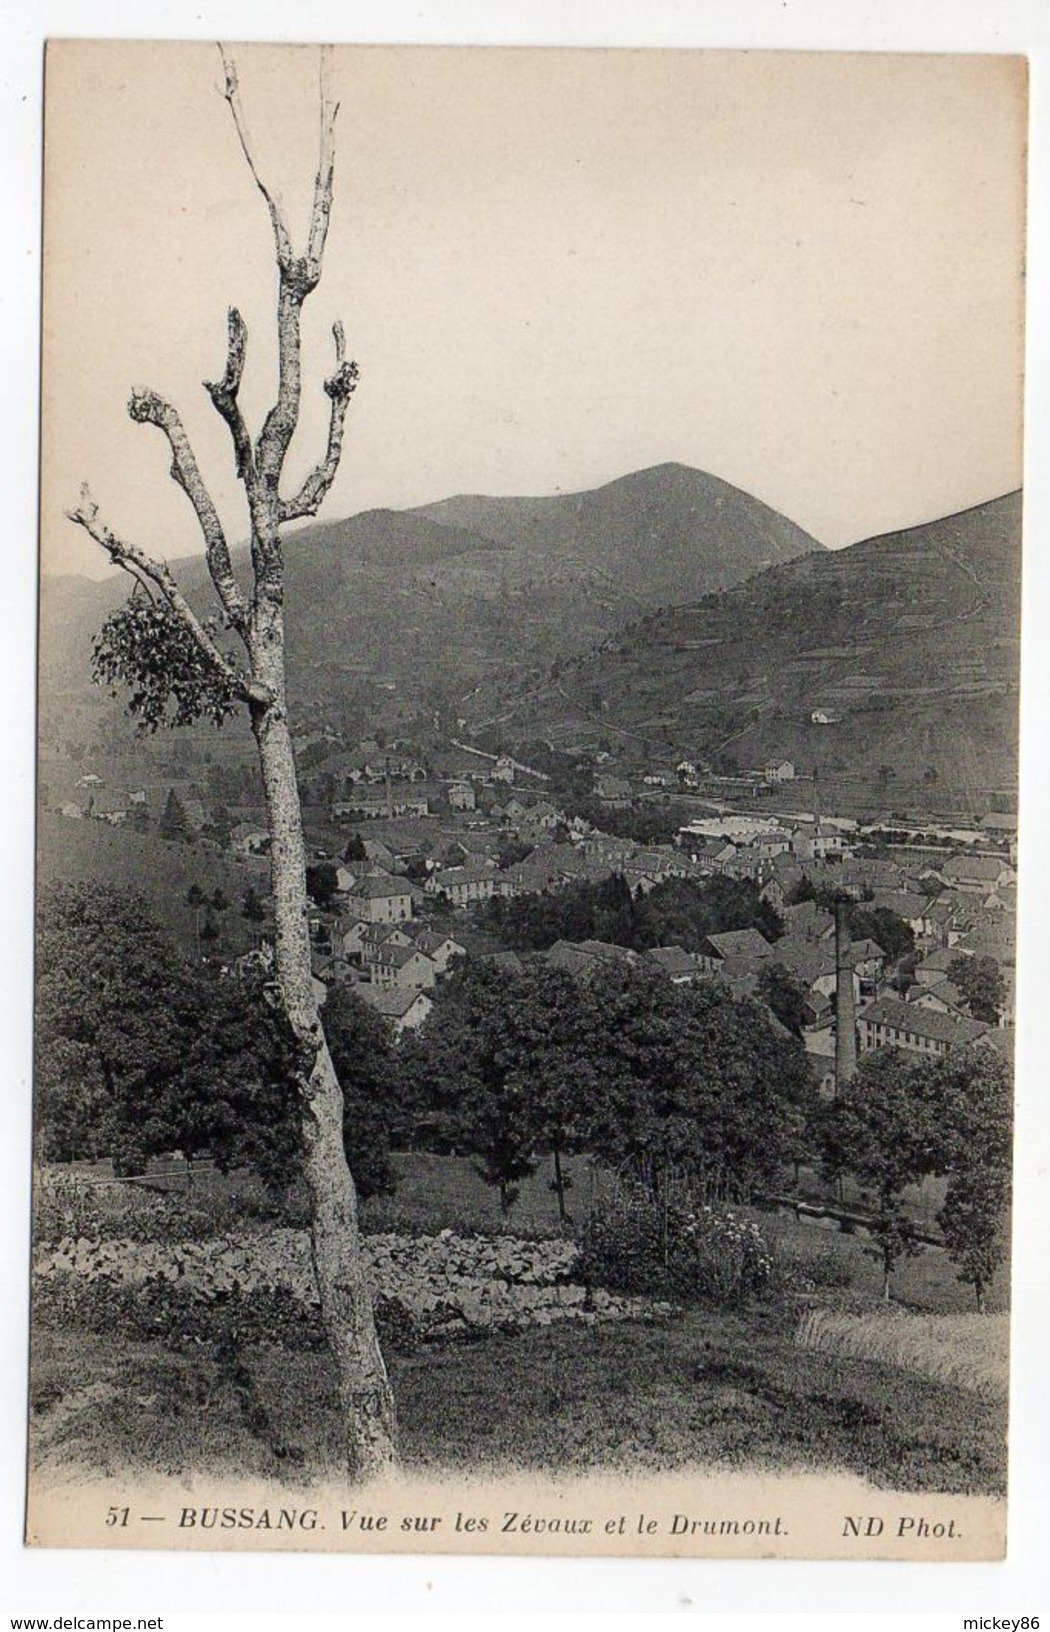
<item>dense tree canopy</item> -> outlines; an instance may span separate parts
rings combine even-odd
[[[807,992],[803,985],[784,965],[773,962],[766,964],[759,973],[755,995],[766,1005],[785,1028],[796,1038],[801,1038],[805,1024]]]
[[[1012,1073],[1002,1055],[990,1047],[970,1047],[934,1060],[917,1060],[899,1049],[880,1049],[865,1057],[847,1091],[828,1107],[821,1120],[825,1161],[830,1173],[850,1172],[867,1188],[876,1207],[878,1240],[888,1296],[891,1274],[899,1255],[913,1249],[914,1238],[902,1200],[906,1188],[930,1174],[948,1178],[945,1202],[938,1218],[948,1251],[960,1269],[960,1279],[974,1286],[979,1307],[989,1282],[1005,1251],[1005,1222],[1010,1194],[1012,1119]]]
[[[262,981],[221,978],[211,969],[188,963],[150,919],[143,901],[130,893],[65,885],[45,893],[40,909],[38,1144],[45,1160],[112,1157],[122,1172],[140,1173],[149,1157],[179,1148],[187,1156],[207,1151],[221,1167],[253,1167],[275,1186],[289,1182],[298,1169],[297,1105],[290,1091],[293,1042]],[[389,1156],[392,1131],[399,1130],[400,1078],[395,1047],[387,1024],[352,992],[335,989],[326,1006],[326,1025],[344,1099],[344,1139],[363,1197],[394,1188],[394,1175]]]
[[[403,1142],[406,1130],[402,1100],[401,1075],[395,1046],[388,1024],[350,989],[337,986],[331,990],[325,1004],[325,1029],[344,1100],[344,1145],[360,1192],[365,1197],[394,1190],[395,1176],[390,1159],[391,1141]]]
[[[482,922],[514,950],[543,950],[559,939],[574,940],[597,939],[637,950],[675,943],[696,952],[709,934],[754,926],[770,939],[781,934],[782,923],[772,906],[761,899],[755,881],[717,876],[702,882],[672,877],[656,885],[647,895],[633,894],[622,876],[616,874],[598,883],[581,882],[557,891],[490,900],[481,911]]]
[[[320,862],[307,866],[306,873],[307,891],[314,904],[323,911],[331,909],[338,889],[338,875],[336,867],[331,862]]]
[[[584,982],[537,962],[519,972],[480,962],[466,965],[438,994],[434,1010],[422,1032],[406,1049],[418,1125],[443,1146],[473,1151],[505,1200],[544,1154],[586,1150],[608,1166],[631,1164],[650,1172],[675,1166],[718,1193],[744,1195],[761,1183],[772,1183],[797,1147],[814,1091],[802,1047],[775,1027],[761,1005],[737,1001],[714,982],[678,987],[659,971],[614,964]]]
[[[150,1156],[177,1148],[189,1155],[207,1150],[223,1166],[254,1165],[274,1180],[288,1176],[295,1146],[294,1107],[287,1090],[291,1042],[259,985],[220,978],[213,970],[186,962],[149,917],[143,901],[134,894],[100,887],[60,886],[42,893],[38,928],[38,1142],[48,1160],[112,1156],[121,1170],[136,1173]]]
[[[852,1081],[832,1104],[823,1123],[825,1163],[832,1174],[849,1171],[868,1193],[876,1213],[876,1232],[883,1271],[885,1297],[889,1297],[892,1273],[898,1258],[914,1249],[914,1236],[902,1203],[904,1190],[938,1168],[937,1131],[931,1099],[931,1063],[910,1058],[904,1051],[885,1047],[864,1056]]]
[[[991,1047],[974,1047],[945,1057],[934,1070],[931,1085],[933,1115],[938,1134],[938,1166],[949,1177],[946,1198],[938,1218],[949,1252],[959,1269],[961,1281],[973,1286],[978,1307],[983,1307],[984,1294],[1007,1249],[1007,1220],[1011,1194],[1013,1077],[1005,1058]]]
[[[677,987],[660,975],[614,965],[595,978],[590,991],[602,1024],[597,1058],[598,1094],[591,1121],[591,1148],[608,1162],[686,1170],[714,1194],[747,1196],[757,1187],[775,1184],[785,1163],[792,1159],[815,1096],[812,1078],[802,1046],[776,1028],[760,1004],[736,1000],[715,981]]]
[[[997,1024],[1006,1007],[1007,991],[1004,975],[998,963],[991,957],[960,954],[948,966],[948,977],[964,995],[974,1018],[992,1024]]]

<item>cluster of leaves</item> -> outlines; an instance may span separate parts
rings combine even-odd
[[[611,807],[594,796],[568,798],[564,803],[567,815],[578,817],[604,832],[645,845],[671,843],[676,839],[682,824],[681,811],[669,805],[662,806],[649,803],[641,806],[619,809]]]
[[[753,927],[772,940],[782,933],[782,921],[769,903],[761,900],[755,881],[718,876],[702,882],[673,878],[659,883],[646,895],[634,895],[622,876],[615,875],[598,883],[581,882],[554,893],[528,894],[510,898],[494,897],[481,909],[481,922],[513,950],[543,950],[559,939],[575,940],[596,939],[639,950],[675,943],[690,951],[699,950],[708,934]]]
[[[993,1025],[997,1024],[1005,1008],[1007,1000],[1007,989],[1002,969],[994,958],[985,955],[973,957],[962,954],[953,959],[948,968],[948,977],[964,995],[974,1018]]]
[[[931,1174],[948,1177],[946,1200],[937,1218],[949,1252],[959,1269],[962,1282],[973,1286],[978,1306],[1006,1250],[1006,1220],[1011,1184],[1012,1092],[1010,1070],[1004,1058],[991,1048],[973,1047],[931,1061],[915,1061],[894,1048],[878,1050],[864,1058],[849,1089],[825,1109],[818,1125],[825,1169],[833,1177],[848,1171],[867,1189],[876,1211],[876,1248],[882,1263],[887,1297],[894,1268],[899,1258],[917,1250],[914,1229],[904,1208],[904,1190]]]
[[[204,652],[178,613],[162,600],[154,600],[136,590],[126,603],[107,618],[93,644],[93,673],[96,683],[107,687],[115,698],[126,692],[125,704],[142,734],[152,734],[162,727],[181,727],[207,718],[220,726],[236,709],[239,701],[229,681]],[[213,620],[207,632],[217,633]]]
[[[863,903],[851,903],[847,916],[847,923],[852,941],[871,939],[881,946],[890,962],[894,962],[913,953],[915,945],[914,932],[909,924],[891,909],[884,907],[876,907]]]
[[[613,1197],[592,1211],[582,1235],[582,1273],[587,1282],[624,1292],[669,1297],[688,1303],[708,1303],[721,1307],[742,1303],[771,1289],[775,1259],[757,1226],[723,1206],[697,1205],[683,1198],[660,1198],[641,1183],[621,1187]]]
[[[522,1179],[534,1171],[542,1155],[585,1150],[611,1165],[640,1160],[683,1166],[722,1192],[748,1195],[756,1185],[772,1182],[801,1139],[815,1092],[801,1045],[775,1028],[762,1006],[736,1000],[713,982],[677,987],[658,971],[614,963],[585,983],[539,962],[514,972],[488,963],[467,964],[440,989],[425,1029],[402,1047],[406,1102],[414,1109],[416,1142],[472,1152],[488,1182],[498,1186],[506,1209]]]
[[[292,1350],[321,1350],[326,1344],[318,1308],[301,1303],[272,1288],[224,1289],[203,1297],[197,1289],[158,1276],[134,1284],[106,1276],[88,1277],[69,1271],[36,1279],[33,1292],[33,1320],[44,1326],[63,1328],[76,1327],[133,1341],[160,1341],[175,1353],[228,1340],[232,1333],[239,1341],[273,1343]]]
[[[321,862],[308,865],[306,870],[307,892],[314,904],[322,911],[331,910],[339,886],[338,871],[335,865],[329,862]]]

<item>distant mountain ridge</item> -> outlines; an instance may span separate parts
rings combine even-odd
[[[292,693],[337,710],[368,681],[381,681],[408,714],[440,693],[455,697],[494,676],[554,662],[597,641],[645,607],[661,607],[731,586],[766,566],[821,548],[809,535],[756,499],[706,473],[669,463],[629,475],[589,492],[545,498],[458,497],[405,511],[374,509],[341,520],[316,522],[286,535],[288,654]],[[98,583],[45,577],[41,597],[41,670],[46,685],[61,689],[87,676],[92,638],[107,612],[125,597],[128,585],[119,578]],[[189,597],[201,606],[210,593],[202,558],[172,564]],[[233,556],[243,580],[248,575],[245,549]]]
[[[545,561],[576,561],[581,568],[612,573],[640,599],[661,605],[728,587],[759,570],[824,546],[778,512],[716,476],[676,463],[666,463],[621,477],[592,490],[546,498],[460,495],[414,511],[446,525],[456,525]]]

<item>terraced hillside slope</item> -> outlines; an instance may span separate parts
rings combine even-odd
[[[774,758],[790,758],[802,772],[878,779],[898,787],[918,783],[937,791],[1012,786],[1015,779],[1019,661],[1021,495],[1015,492],[955,515],[862,542],[837,552],[817,551],[772,568],[725,592],[646,615],[560,670],[523,698],[478,696],[476,713],[500,718],[499,730],[510,739],[545,737],[560,746],[603,737],[619,752],[657,752],[669,747],[754,767]]]

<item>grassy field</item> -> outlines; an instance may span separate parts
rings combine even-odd
[[[802,1225],[790,1216],[753,1212],[781,1270],[780,1294],[738,1311],[693,1309],[670,1319],[533,1327],[387,1354],[397,1396],[405,1461],[412,1468],[525,1465],[557,1472],[617,1465],[645,1470],[694,1466],[837,1467],[898,1489],[997,1492],[1005,1480],[1005,1319],[968,1316],[970,1295],[943,1252],[929,1249],[901,1264],[890,1312],[879,1303],[880,1271],[863,1240]],[[271,1477],[322,1478],[339,1470],[339,1429],[334,1382],[326,1354],[295,1328],[285,1347],[260,1339],[272,1329],[247,1326],[230,1343],[177,1327],[168,1340],[116,1337],[103,1321],[88,1327],[58,1318],[35,1333],[32,1424],[37,1466],[88,1465],[114,1473],[133,1466],[171,1475],[197,1469]],[[399,1193],[364,1205],[365,1230],[496,1232],[542,1236],[561,1233],[547,1172],[527,1180],[507,1222],[467,1158],[398,1155]],[[123,1186],[84,1187],[84,1212],[73,1218],[72,1233],[146,1237],[159,1205],[165,1233],[222,1234],[249,1214],[263,1225],[266,1202],[256,1181],[204,1171],[186,1194],[160,1202],[154,1194]],[[583,1219],[591,1186],[585,1162],[573,1162],[570,1207]],[[992,1304],[1005,1307],[1005,1282],[993,1290]]]
[[[405,1229],[431,1233],[448,1227],[489,1233],[506,1229],[524,1235],[562,1233],[550,1162],[543,1162],[533,1175],[525,1180],[506,1220],[501,1213],[498,1191],[484,1182],[469,1157],[441,1156],[406,1151],[393,1157],[398,1186],[393,1196],[372,1199],[363,1206],[362,1217],[365,1229]],[[591,1182],[589,1161],[582,1157],[566,1157],[562,1166],[569,1182],[567,1205],[570,1216],[586,1216]]]
[[[1004,1482],[1005,1408],[934,1381],[910,1377],[906,1389],[892,1367],[841,1356],[815,1356],[796,1345],[781,1318],[761,1311],[745,1316],[694,1313],[667,1324],[533,1330],[391,1358],[405,1461],[409,1468],[528,1467],[572,1471],[615,1466],[643,1471],[679,1467],[847,1468],[884,1485],[918,1490],[999,1491]],[[250,1476],[324,1477],[339,1470],[339,1432],[334,1381],[326,1356],[260,1345],[240,1351],[235,1368],[205,1353],[171,1353],[154,1344],[128,1344],[61,1330],[39,1344],[34,1363],[33,1456],[41,1469],[72,1462],[114,1475],[133,1466],[173,1475],[195,1467]]]
[[[185,899],[193,883],[209,896],[221,888],[231,905],[226,912],[214,916],[221,933],[221,955],[231,957],[247,951],[252,944],[251,928],[241,914],[242,898],[249,885],[268,894],[268,862],[219,850],[200,841],[191,844],[166,840],[155,832],[138,833],[91,820],[73,820],[45,812],[39,826],[39,881],[42,887],[55,880],[97,884],[141,892],[156,920],[177,940],[183,952],[192,957],[196,948],[196,915]]]
[[[795,1337],[800,1346],[824,1354],[871,1359],[917,1375],[952,1384],[978,1394],[1004,1400],[1008,1389],[1009,1323],[1005,1315],[988,1316],[981,1314],[915,1316],[894,1308],[857,1314],[823,1309],[809,1311],[801,1323]]]

